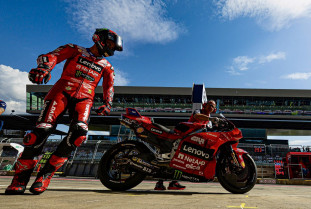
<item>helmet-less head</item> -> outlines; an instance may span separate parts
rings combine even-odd
[[[115,50],[119,51],[123,51],[123,42],[121,37],[119,36],[114,32],[113,31],[106,28],[101,28],[103,29],[96,29],[96,30],[92,38],[95,44],[100,55],[104,56],[105,57],[113,56]]]
[[[216,111],[216,102],[214,100],[210,100],[206,103],[203,103],[202,108],[203,109],[205,114],[215,113]]]

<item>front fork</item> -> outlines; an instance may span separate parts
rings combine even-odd
[[[229,153],[232,159],[232,162],[236,167],[240,169],[244,169],[245,167],[245,163],[243,158],[243,154],[247,153],[243,150],[238,148],[233,148],[232,145],[227,145],[226,148],[226,152]]]

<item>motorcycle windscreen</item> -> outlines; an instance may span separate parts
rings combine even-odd
[[[129,115],[137,117],[141,117],[141,116],[138,111],[134,108],[126,108],[126,115]]]

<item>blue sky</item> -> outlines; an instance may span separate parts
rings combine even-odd
[[[36,59],[38,55],[49,52],[64,44],[72,43],[86,47],[90,47],[93,43],[91,37],[95,29],[103,27],[110,28],[124,38],[124,52],[115,52],[115,56],[108,58],[116,70],[116,85],[147,86],[191,87],[193,83],[204,83],[206,87],[227,88],[262,88],[285,89],[311,89],[311,67],[311,0],[301,0],[297,1],[287,0],[182,0],[63,0],[11,0],[1,2],[0,13],[0,55],[0,85],[1,89],[0,98],[8,103],[8,109],[12,108],[20,112],[25,111],[25,84],[29,83],[27,76],[30,69],[36,67]],[[51,81],[47,84],[54,84],[60,77],[63,63],[53,69]]]

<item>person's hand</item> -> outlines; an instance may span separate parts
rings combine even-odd
[[[42,84],[44,82],[45,85],[51,78],[50,70],[49,69],[41,68],[34,68],[30,70],[28,77],[31,82],[37,84]]]
[[[101,106],[95,111],[97,114],[98,115],[106,116],[109,115],[109,114],[111,110],[111,105],[108,103],[105,104]]]
[[[220,120],[218,117],[214,117],[213,119],[212,117],[212,122],[216,124],[218,124]]]

